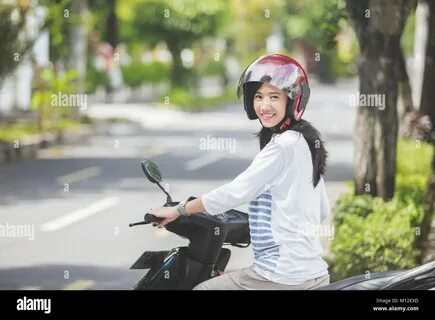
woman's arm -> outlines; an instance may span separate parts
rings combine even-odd
[[[201,198],[197,198],[188,202],[187,203],[185,207],[188,214],[198,213],[202,213],[206,212],[206,210],[203,205]]]
[[[283,148],[276,142],[265,147],[255,158],[249,167],[243,172],[230,182],[203,195],[201,199],[207,213],[214,215],[220,214],[225,212],[249,201],[254,199],[257,195],[269,188],[271,183],[275,181],[283,171],[290,160],[286,155]]]
[[[163,218],[162,222],[156,223],[159,228],[160,228],[173,221],[179,217],[180,215],[176,207],[159,207],[151,210],[151,212],[155,217]],[[200,213],[204,213],[206,211],[200,198],[198,198],[187,202],[186,207],[185,207],[188,214]]]
[[[277,144],[273,144],[264,148],[255,158],[249,167],[232,181],[203,195],[198,198],[188,202],[186,205],[186,210],[188,214],[202,213],[206,212],[212,215],[217,215],[253,199],[258,192],[262,192],[269,182],[273,181],[282,171],[285,165],[288,161],[281,146]],[[165,219],[157,225],[161,227],[178,218],[179,214],[176,207],[162,207],[153,209],[152,213],[157,216]]]

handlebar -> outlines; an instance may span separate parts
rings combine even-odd
[[[159,218],[149,213],[146,213],[144,217],[144,221],[134,223],[130,223],[129,226],[130,227],[131,227],[139,225],[144,225],[149,224],[155,222],[159,222],[164,219],[160,218]]]

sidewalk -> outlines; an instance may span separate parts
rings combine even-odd
[[[44,134],[37,134],[19,139],[12,142],[8,142],[0,140],[0,165],[4,163],[13,163],[17,161],[36,159],[39,151],[45,148],[56,145],[64,145],[82,143],[91,139],[93,134],[92,130],[89,126],[83,125],[81,129],[74,131],[62,132],[56,133],[48,132]]]
[[[250,122],[244,117],[242,113],[236,112],[235,116],[233,107],[225,108],[218,110],[191,113],[169,108],[165,106],[161,106],[149,104],[94,104],[88,108],[87,115],[93,118],[99,119],[124,118],[133,121],[139,122],[145,130],[153,130],[169,128],[179,130],[207,130],[211,128],[214,130],[238,130],[251,129],[256,130],[257,126],[255,122]]]

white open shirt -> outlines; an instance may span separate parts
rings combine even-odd
[[[324,180],[322,176],[315,189],[312,182],[312,161],[310,149],[303,135],[293,130],[289,130],[274,136],[268,144],[258,153],[249,167],[232,181],[201,196],[204,207],[209,214],[216,215],[249,202],[249,217],[251,241],[254,252],[254,270],[258,273],[271,281],[291,285],[295,285],[328,274],[328,264],[322,259],[323,249],[320,242],[318,231],[323,229],[322,224],[330,213],[330,204],[326,193]]]

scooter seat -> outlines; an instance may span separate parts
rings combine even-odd
[[[387,271],[385,272],[381,272],[373,273],[366,275],[360,275],[349,278],[332,283],[328,285],[317,288],[316,290],[378,290],[386,284],[390,280],[396,276],[406,271]]]

